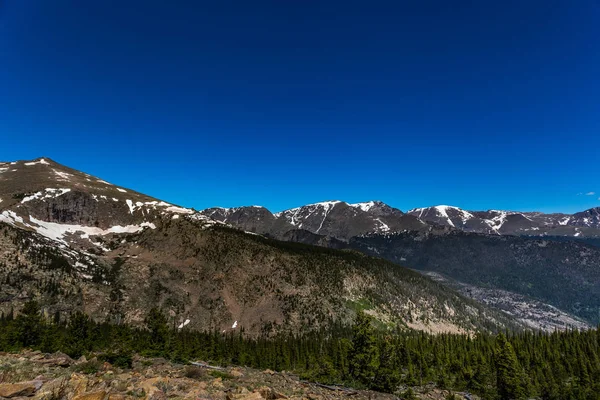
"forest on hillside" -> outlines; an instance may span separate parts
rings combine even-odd
[[[469,335],[446,334],[436,335],[413,331],[385,332],[376,330],[369,316],[359,311],[352,327],[337,326],[325,332],[316,332],[300,336],[286,335],[275,337],[249,337],[241,330],[224,334],[217,332],[203,332],[170,328],[164,313],[155,308],[146,316],[144,328],[95,322],[83,313],[74,313],[67,322],[43,318],[37,303],[31,300],[17,316],[3,314],[0,319],[0,351],[16,352],[28,348],[49,352],[62,351],[73,357],[96,355],[99,359],[124,368],[131,367],[132,355],[160,356],[179,363],[200,360],[220,365],[240,365],[254,368],[293,371],[308,380],[400,394],[404,399],[412,396],[412,387],[433,384],[440,388],[475,393],[486,399],[600,399],[600,334],[599,330],[555,332],[550,334],[532,332],[492,335],[487,334]]]

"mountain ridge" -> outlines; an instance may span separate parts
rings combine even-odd
[[[0,244],[5,251],[0,254],[0,311],[7,314],[31,298],[39,299],[45,314],[63,319],[74,311],[84,311],[96,319],[140,324],[151,307],[159,306],[168,313],[175,326],[188,326],[194,329],[227,331],[242,329],[253,335],[316,330],[335,324],[349,324],[358,309],[370,313],[386,329],[414,329],[435,332],[468,332],[524,328],[514,319],[465,297],[409,269],[356,251],[331,249],[269,238],[239,230],[192,209],[180,207],[66,167],[46,158],[0,164]],[[228,212],[216,208],[210,212],[225,219],[236,214],[239,221],[251,222],[255,216],[246,212],[271,213],[258,206]]]

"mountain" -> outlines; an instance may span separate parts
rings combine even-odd
[[[430,271],[463,283],[484,289],[497,289],[532,298],[557,308],[571,315],[595,324],[599,323],[600,289],[600,248],[578,241],[558,241],[543,237],[521,237],[505,235],[486,235],[454,231],[441,234],[410,232],[386,235],[370,235],[353,238],[349,244],[350,248],[381,257],[424,272]]]
[[[270,211],[263,207],[257,206],[247,206],[249,207],[225,208],[217,207],[204,210],[201,211],[201,214],[213,219],[241,229],[248,232],[267,234],[278,237],[295,227],[282,219],[276,217]]]
[[[600,208],[596,208],[571,215],[565,214],[546,214],[538,212],[518,212],[497,210],[479,211],[468,211],[457,207],[444,205],[413,209],[405,213],[380,201],[372,201],[352,204],[341,201],[327,201],[299,207],[274,213],[263,207],[257,206],[230,208],[211,208],[200,211],[201,214],[218,221],[226,223],[244,230],[283,239],[287,231],[298,229],[346,241],[353,237],[369,234],[382,234],[415,231],[422,232],[443,227],[449,231],[456,230],[460,231],[494,235],[541,236],[562,236],[578,238],[600,238]]]
[[[574,214],[566,219],[565,222],[566,225],[584,227],[597,229],[600,228],[600,207],[596,207],[585,211]]]
[[[166,218],[178,218],[183,215],[192,215],[197,219],[209,224],[216,223],[190,209],[180,207],[116,185],[61,165],[48,158],[41,158],[36,160],[0,163],[0,221],[31,230],[62,244],[70,244],[79,243],[82,247],[97,246],[89,236],[103,236],[112,234],[141,232],[145,228],[155,228],[154,222]]]
[[[48,158],[0,163],[0,312],[6,314],[19,309],[30,298],[42,303],[45,315],[64,320],[74,310],[84,311],[96,319],[140,324],[151,308],[157,306],[167,311],[174,326],[224,331],[242,329],[252,335],[271,334],[283,331],[300,332],[350,323],[357,310],[364,310],[375,317],[382,327],[448,332],[494,331],[522,327],[515,319],[471,300],[420,274],[387,261],[350,250],[340,250],[275,240],[229,227],[231,222],[254,231],[265,229],[280,230],[293,239],[316,240],[317,244],[340,247],[346,242],[331,238],[320,240],[317,234],[297,229],[287,230],[286,220],[258,207],[231,210],[217,209],[201,212],[168,203],[61,165]],[[380,217],[384,223],[416,219],[378,205],[365,211],[359,206],[332,204],[321,224],[332,232],[339,214],[356,212],[366,223]],[[392,215],[371,218],[361,214],[380,209]]]
[[[572,215],[491,210],[487,211],[467,211],[453,206],[438,206],[411,210],[406,213],[379,202],[351,204],[339,201],[332,201],[308,205],[273,214],[261,207],[261,221],[269,221],[263,225],[246,221],[241,225],[231,218],[224,218],[202,210],[202,213],[242,229],[252,227],[253,232],[285,240],[339,249],[350,248],[422,271],[439,273],[448,281],[456,281],[471,288],[471,293],[486,293],[473,298],[508,313],[505,298],[517,299],[512,304],[527,303],[530,307],[513,306],[511,314],[529,326],[544,326],[551,331],[556,327],[570,325],[567,321],[595,324],[600,322],[598,311],[600,304],[600,276],[591,265],[600,264],[600,249],[595,240],[598,236],[598,210],[594,209]],[[462,286],[453,285],[466,296]],[[231,209],[230,214],[240,213],[240,209]],[[544,310],[533,314],[532,309]],[[492,302],[492,296],[500,300]]]
[[[480,211],[468,211],[456,207],[443,205],[410,210],[408,213],[424,221],[454,228],[466,232],[472,232],[488,234],[517,235],[546,236],[595,237],[600,237],[600,225],[599,208],[592,209],[571,215],[565,214],[546,214],[538,212],[517,212],[496,210]]]
[[[293,229],[300,229],[320,235],[330,236],[340,240],[347,240],[355,236],[370,233],[381,233],[412,230],[420,231],[428,228],[428,224],[412,216],[379,201],[374,201],[352,204],[340,201],[326,201],[295,208],[272,214],[266,208],[256,206],[227,209],[213,208],[201,211],[203,215],[232,225],[241,229],[282,238],[285,233]]]

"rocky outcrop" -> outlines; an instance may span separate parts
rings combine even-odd
[[[22,397],[31,396],[38,390],[42,387],[43,383],[41,380],[34,380],[34,381],[15,383],[4,383],[0,384],[0,397],[7,398]]]
[[[8,382],[0,383],[0,399],[64,400],[165,400],[171,398],[186,399],[259,400],[340,400],[344,399],[367,400],[395,400],[398,396],[376,392],[340,388],[302,381],[297,376],[285,372],[263,371],[239,367],[231,367],[218,372],[172,364],[160,359],[144,359],[136,357],[132,370],[123,370],[110,365],[105,369],[99,362],[92,360],[88,361],[82,360],[67,368],[49,364],[43,365],[37,362],[39,358],[51,359],[53,355],[46,355],[33,352],[26,352],[19,354],[0,354],[0,365],[5,366],[10,373],[3,373],[2,378]],[[426,386],[414,388],[419,399],[443,400],[448,392]],[[19,377],[35,375],[39,375],[34,380],[18,382]],[[476,400],[476,396],[471,396],[471,400]]]

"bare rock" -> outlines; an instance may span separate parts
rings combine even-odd
[[[240,368],[231,368],[229,372],[229,374],[235,378],[239,378],[244,376],[244,374]]]
[[[265,400],[267,400],[288,399],[289,398],[285,395],[276,391],[272,388],[264,386],[262,387],[261,387],[257,390]]]
[[[218,389],[223,389],[224,387],[223,383],[221,378],[216,378],[211,382],[211,386]]]
[[[73,397],[73,399],[71,400],[103,400],[106,396],[106,391],[102,390],[98,391],[86,393]]]
[[[73,359],[67,355],[60,352],[58,352],[53,354],[49,355],[45,358],[37,360],[36,361],[43,364],[58,366],[63,367],[68,367],[75,363]]]
[[[117,393],[110,393],[107,400],[129,400],[133,399],[133,397],[128,395]]]
[[[85,375],[73,373],[69,380],[68,385],[74,395],[77,396],[87,391],[89,380]]]
[[[265,400],[259,392],[251,392],[253,393],[243,394],[238,394],[228,393],[226,399],[229,400]]]
[[[34,395],[37,390],[44,384],[40,381],[31,381],[29,382],[25,382],[10,384],[12,383],[4,383],[0,384],[0,397],[9,398],[17,397],[30,396]]]

